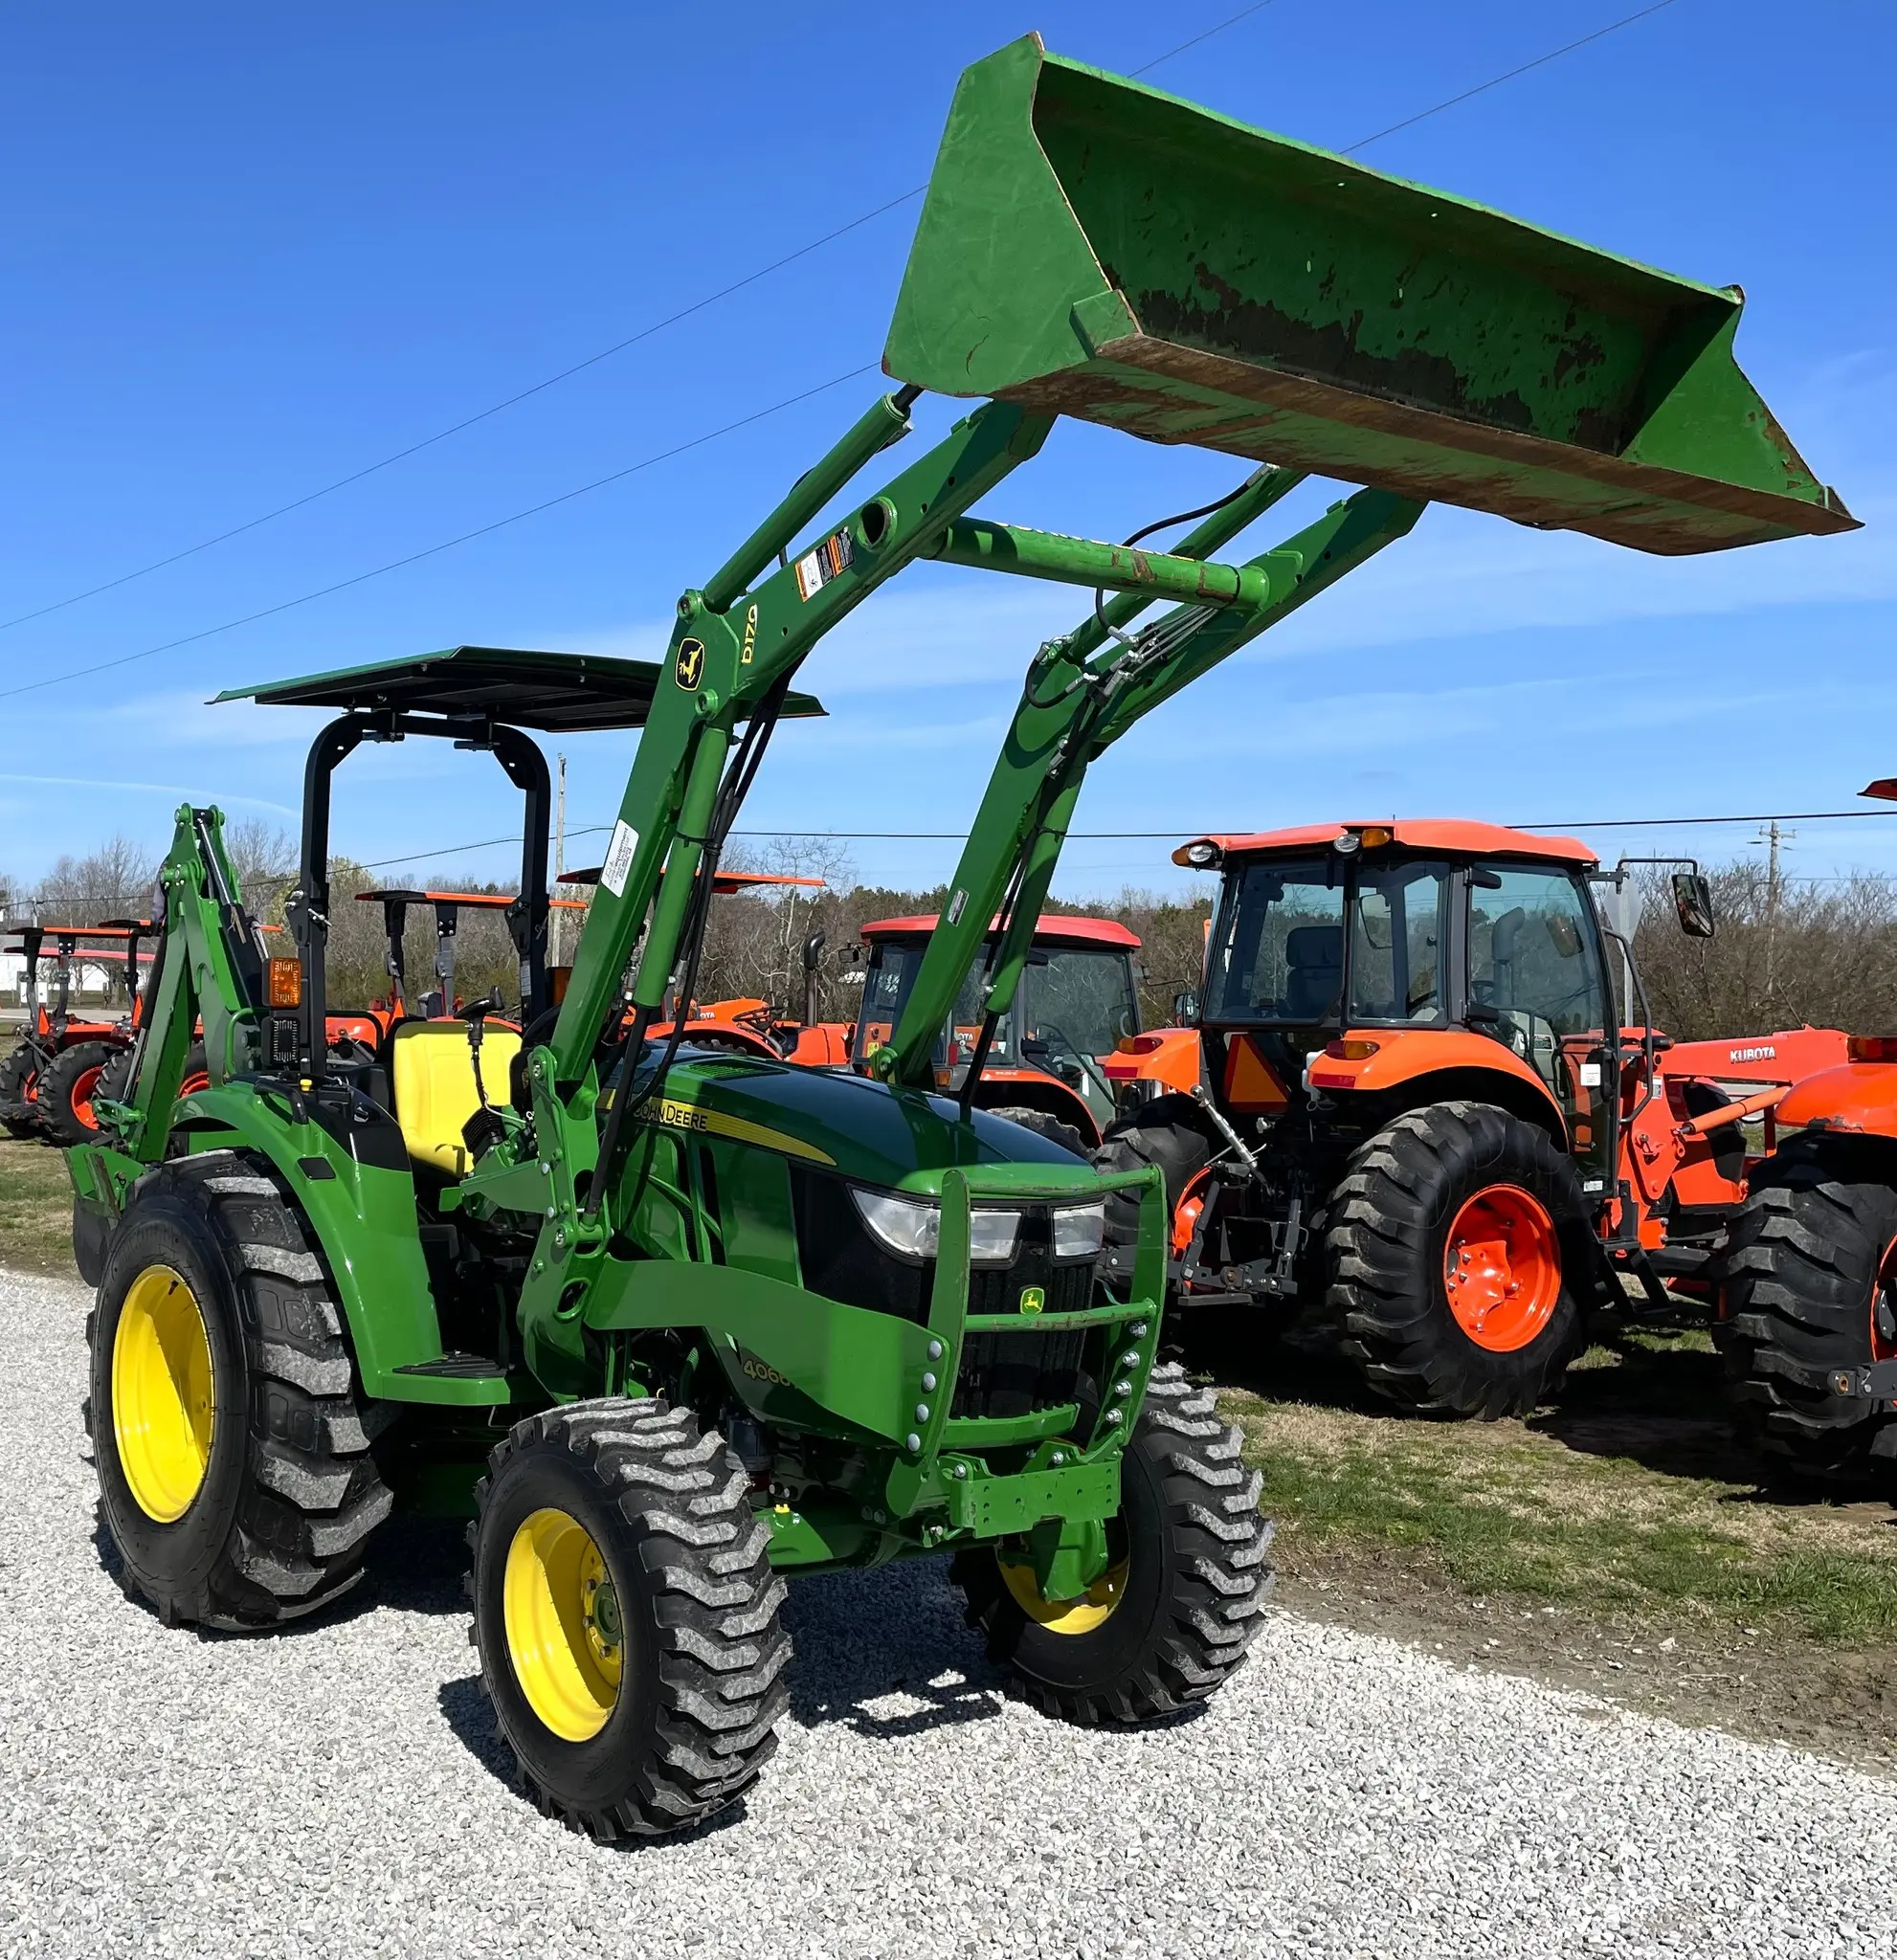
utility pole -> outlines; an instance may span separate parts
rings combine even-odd
[[[1774,997],[1775,965],[1775,931],[1782,892],[1781,868],[1781,846],[1797,837],[1797,833],[1783,829],[1774,815],[1761,835],[1760,840],[1769,842],[1768,865],[1765,992],[1769,1004]]]
[[[561,887],[564,880],[567,774],[567,759],[563,753],[557,756],[558,781],[556,813],[554,897],[562,896]],[[549,936],[550,946],[549,966],[564,965],[564,908],[550,906]]]

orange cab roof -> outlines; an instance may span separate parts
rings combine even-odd
[[[1575,836],[1544,835],[1476,820],[1412,818],[1301,826],[1261,833],[1206,836],[1190,840],[1172,853],[1173,862],[1195,869],[1189,855],[1195,846],[1210,844],[1226,857],[1328,846],[1346,833],[1373,826],[1391,831],[1395,844],[1412,849],[1439,851],[1448,855],[1529,857],[1589,865],[1598,864],[1598,855]]]
[[[1084,916],[1040,914],[1036,923],[1036,940],[1060,941],[1138,950],[1141,943],[1137,935],[1117,921]],[[938,915],[928,914],[893,918],[866,924],[861,929],[866,940],[933,932],[938,923]]]

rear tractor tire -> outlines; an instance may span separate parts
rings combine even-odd
[[[1176,1093],[1152,1099],[1130,1117],[1111,1127],[1091,1159],[1094,1169],[1111,1174],[1158,1167],[1162,1173],[1168,1215],[1177,1235],[1187,1229],[1179,1214],[1180,1201],[1195,1177],[1205,1169],[1213,1154],[1213,1144],[1204,1131],[1197,1102],[1191,1097]],[[1139,1234],[1138,1192],[1113,1193],[1106,1201],[1106,1238],[1111,1245],[1136,1246]]]
[[[23,1040],[0,1063],[0,1125],[10,1136],[19,1140],[33,1140],[42,1134],[37,1113],[39,1057],[33,1048]]]
[[[162,1620],[237,1630],[262,1629],[324,1608],[357,1582],[368,1539],[392,1506],[369,1445],[394,1409],[363,1399],[339,1312],[305,1224],[279,1186],[250,1159],[220,1150],[172,1160],[141,1178],[112,1236],[87,1333],[92,1357],[86,1420],[94,1444],[103,1520],[122,1562],[123,1590],[151,1603]]]
[[[1236,1671],[1258,1629],[1272,1576],[1265,1560],[1273,1527],[1258,1511],[1261,1474],[1242,1465],[1239,1432],[1218,1419],[1211,1394],[1190,1385],[1177,1366],[1162,1365],[1150,1376],[1145,1406],[1124,1456],[1122,1512],[1107,1526],[1111,1569],[1079,1600],[1044,1600],[1023,1554],[984,1548],[960,1552],[952,1573],[967,1597],[969,1623],[986,1632],[991,1657],[1009,1666],[1023,1692],[1047,1713],[1081,1726],[1133,1726],[1168,1717],[1208,1698]]]
[[[1489,1103],[1451,1101],[1400,1115],[1357,1150],[1334,1194],[1327,1236],[1329,1309],[1343,1336],[1342,1348],[1375,1392],[1416,1413],[1486,1419],[1528,1414],[1555,1389],[1580,1344],[1599,1258],[1574,1166],[1542,1128]]]
[[[787,1697],[779,1679],[792,1651],[778,1615],[786,1588],[769,1565],[770,1527],[751,1510],[749,1475],[716,1432],[702,1432],[690,1411],[662,1401],[613,1398],[566,1406],[524,1420],[490,1455],[490,1472],[477,1487],[470,1590],[481,1681],[529,1792],[543,1812],[599,1840],[660,1836],[693,1828],[744,1795],[772,1753]]]
[[[1897,1411],[1835,1392],[1833,1374],[1897,1358],[1897,1191],[1823,1140],[1794,1139],[1756,1170],[1747,1201],[1732,1223],[1723,1259],[1723,1315],[1713,1326],[1738,1427],[1785,1471],[1818,1481],[1852,1481],[1877,1472],[1897,1473]]]
[[[105,1068],[115,1056],[114,1045],[100,1039],[76,1043],[60,1052],[45,1069],[38,1085],[38,1105],[47,1134],[59,1146],[67,1147],[94,1141],[100,1133],[92,1104]]]

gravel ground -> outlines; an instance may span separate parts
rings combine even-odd
[[[168,1633],[123,1599],[100,1569],[78,1421],[85,1295],[71,1283],[0,1276],[0,1449],[11,1470],[0,1537],[0,1953],[673,1955],[781,1956],[1370,1954],[1866,1954],[1897,1942],[1897,1787],[1796,1752],[1623,1714],[1587,1697],[1448,1665],[1393,1642],[1277,1615],[1237,1682],[1204,1713],[1163,1730],[1111,1736],[1062,1729],[1006,1698],[935,1564],[793,1586],[792,1718],[762,1785],[733,1820],[688,1840],[628,1850],[597,1848],[540,1818],[510,1788],[474,1682],[459,1594],[458,1531],[414,1524],[392,1526],[359,1606],[315,1627],[257,1640]]]

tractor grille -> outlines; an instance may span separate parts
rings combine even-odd
[[[965,1338],[950,1417],[1012,1417],[1089,1399],[1082,1370],[1089,1328],[1041,1329],[1026,1326],[1019,1329],[971,1332]]]
[[[1062,1313],[1085,1310],[1091,1303],[1095,1269],[1092,1260],[1056,1264],[1044,1258],[1019,1258],[1010,1267],[971,1267],[970,1275],[969,1312],[980,1315],[1014,1314],[1019,1312],[1021,1291],[1032,1285],[1039,1284],[1044,1296],[1043,1312]]]

